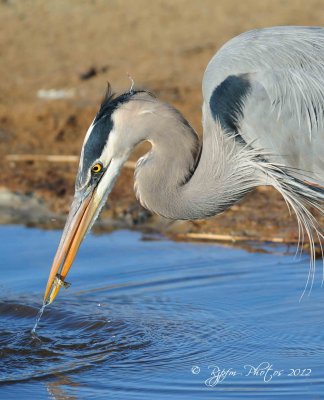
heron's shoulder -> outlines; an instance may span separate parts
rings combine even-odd
[[[204,98],[208,101],[215,87],[225,80],[230,75],[236,75],[252,73],[262,73],[268,70],[291,71],[307,71],[310,75],[323,76],[324,72],[324,28],[318,27],[288,26],[274,27],[254,30],[243,33],[233,38],[227,42],[217,51],[208,64],[203,79],[203,88]]]

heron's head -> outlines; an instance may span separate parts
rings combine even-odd
[[[141,115],[139,108],[143,101],[136,101],[154,99],[148,92],[140,91],[131,91],[116,97],[111,94],[109,88],[96,116],[88,130],[83,144],[75,187],[75,194],[57,252],[54,259],[44,296],[44,303],[50,304],[54,299],[63,283],[76,255],[82,240],[93,224],[113,187],[115,181],[123,165],[136,144],[142,140],[135,132],[140,131],[133,125],[140,124],[138,118],[133,118],[134,114]]]

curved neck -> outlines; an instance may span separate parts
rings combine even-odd
[[[144,207],[167,218],[176,219],[198,219],[214,215],[224,210],[236,202],[255,186],[255,180],[253,163],[233,139],[226,136],[221,130],[220,125],[213,120],[211,116],[203,112],[204,135],[202,144],[193,129],[178,111],[168,105],[156,101],[159,106],[154,112],[148,111],[144,112],[145,121],[138,124],[142,127],[146,126],[141,139],[150,141],[152,145],[152,150],[139,160],[135,173],[135,188],[136,196]]]

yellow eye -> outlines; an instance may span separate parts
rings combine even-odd
[[[93,173],[97,173],[101,171],[103,167],[102,166],[100,163],[97,163],[93,165],[91,169]]]

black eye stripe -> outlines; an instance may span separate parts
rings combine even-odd
[[[113,124],[112,115],[115,110],[123,104],[131,100],[132,97],[137,94],[146,91],[136,90],[138,91],[126,92],[116,97],[108,91],[93,122],[94,126],[85,145],[84,151],[85,165],[90,166],[92,162],[100,157],[104,148],[108,141],[109,134],[113,128]]]
[[[110,117],[111,116],[104,117],[95,124],[93,128],[85,145],[84,152],[84,167],[89,168],[92,163],[97,159],[99,159],[105,146],[107,143],[109,134],[113,127],[113,123]]]
[[[134,90],[115,97],[108,88],[107,93],[94,120],[92,129],[83,148],[83,159],[82,164],[80,167],[79,176],[75,186],[80,187],[85,185],[89,178],[89,171],[91,171],[92,165],[100,158],[109,138],[109,135],[113,128],[113,124],[112,115],[114,111],[124,103],[128,102],[135,94],[146,91]],[[104,168],[99,172],[92,174],[100,177],[102,172],[104,172]]]

